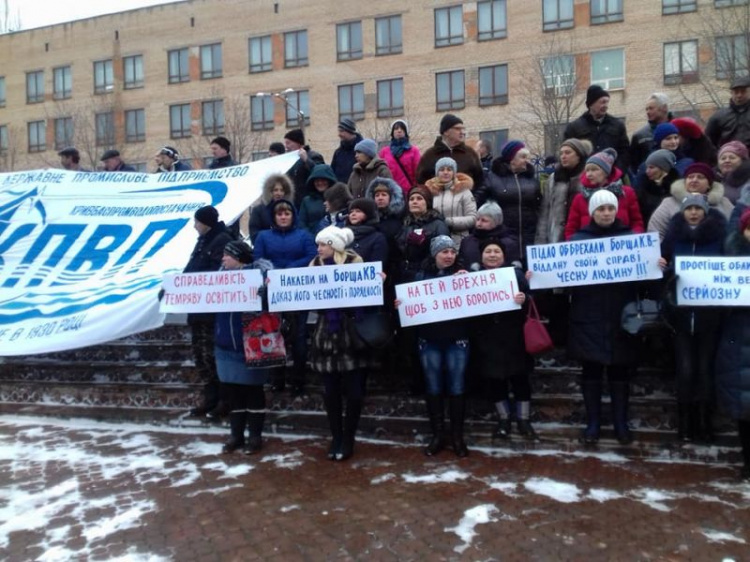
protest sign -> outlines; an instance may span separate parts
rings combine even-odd
[[[543,245],[527,246],[528,269],[532,272],[530,284],[531,289],[542,289],[657,279],[662,278],[662,272],[658,265],[660,254],[660,246],[658,234],[653,232],[638,234]]]
[[[165,275],[163,282],[164,293],[160,303],[160,312],[165,313],[232,312],[239,311],[262,311],[262,302],[258,291],[263,285],[264,281],[260,270],[254,269],[225,270],[214,272],[200,272]]]
[[[522,307],[515,303],[513,297],[519,290],[514,268],[508,267],[430,279],[396,286],[396,294],[400,304],[398,308],[401,323],[403,327],[519,309]]]
[[[268,272],[268,302],[270,312],[276,312],[374,306],[383,305],[383,281],[381,276],[382,262],[368,262],[351,264],[272,270]]]
[[[750,257],[706,257],[692,256],[690,257],[676,257],[675,262],[675,272],[677,276],[677,304],[687,306],[750,306]]]

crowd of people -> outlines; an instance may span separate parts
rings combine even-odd
[[[380,149],[374,140],[361,137],[349,118],[338,123],[340,144],[330,165],[306,145],[303,130],[288,131],[282,147],[301,156],[286,174],[267,177],[260,198],[234,226],[226,227],[212,207],[201,208],[194,217],[199,238],[185,272],[235,268],[280,269],[363,262],[382,262],[385,299],[382,309],[393,317],[392,353],[377,353],[358,342],[351,328],[374,310],[353,308],[283,314],[291,362],[288,368],[266,369],[242,367],[242,343],[232,328],[240,313],[190,314],[196,366],[207,385],[203,403],[191,412],[198,416],[230,416],[231,435],[224,452],[244,448],[249,454],[260,449],[265,403],[264,386],[303,394],[309,368],[321,376],[331,436],[328,458],[341,461],[352,456],[369,373],[385,355],[391,361],[380,368],[397,370],[424,392],[432,435],[423,452],[433,456],[449,445],[459,458],[468,455],[464,434],[468,369],[479,381],[498,418],[494,439],[539,439],[530,421],[534,361],[524,348],[524,323],[531,298],[537,302],[556,340],[582,367],[581,384],[586,420],[580,441],[591,446],[600,439],[605,374],[611,403],[611,419],[616,439],[624,445],[634,441],[628,420],[630,382],[639,362],[639,339],[621,329],[622,307],[639,297],[658,295],[672,332],[665,339],[674,352],[679,441],[711,442],[716,404],[737,421],[744,458],[743,478],[750,478],[750,308],[676,306],[674,262],[678,256],[750,256],[750,79],[740,78],[731,85],[732,103],[710,118],[705,130],[691,118],[672,119],[665,94],[655,93],[646,101],[647,124],[628,139],[623,123],[608,113],[609,92],[592,85],[586,95],[587,111],[567,127],[552,173],[539,179],[523,140],[510,139],[493,155],[489,143],[467,144],[465,123],[457,115],[443,115],[435,143],[422,153],[410,143],[408,123],[402,118],[391,123],[390,142]],[[527,246],[622,236],[647,231],[659,232],[664,279],[658,282],[623,282],[530,292],[526,255]],[[519,291],[512,296],[518,310],[402,328],[398,324],[397,284],[513,266]],[[228,140],[220,138],[211,143],[218,146],[217,160],[228,157]],[[165,148],[164,170],[175,155]]]

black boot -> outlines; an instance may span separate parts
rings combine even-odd
[[[236,410],[229,413],[230,431],[230,437],[225,443],[222,449],[222,453],[226,454],[231,453],[238,449],[242,448],[244,444],[244,432],[247,421],[247,412],[244,410]]]
[[[677,432],[678,441],[685,443],[692,442],[694,438],[693,431],[693,424],[691,416],[692,410],[690,403],[678,402],[678,434]]]
[[[428,394],[425,398],[432,434],[431,440],[425,448],[423,453],[428,456],[434,456],[444,449],[445,420],[444,413],[444,404],[442,395],[432,395]]]
[[[529,441],[539,441],[539,437],[530,422],[530,402],[526,401],[521,401],[516,403],[517,413],[517,428],[519,434]]]
[[[258,452],[262,449],[262,434],[265,417],[265,412],[260,412],[252,410],[248,410],[248,420],[249,436],[245,446],[243,452],[248,455]]]
[[[362,399],[351,399],[347,399],[345,416],[343,426],[343,438],[341,450],[336,456],[337,461],[346,460],[352,456],[354,449],[356,432],[359,424],[363,403]]]
[[[227,417],[233,409],[230,405],[231,398],[229,394],[234,391],[224,383],[219,383],[218,394],[218,401],[216,405],[213,409],[206,413],[206,418],[213,422],[221,422],[223,418]]]
[[[602,382],[593,380],[584,380],[581,385],[587,423],[586,427],[582,432],[580,439],[582,443],[589,445],[597,443],[599,439],[601,420],[601,408]]]
[[[698,418],[700,426],[696,436],[702,443],[713,443],[715,438],[713,426],[713,409],[711,403],[707,402],[701,402],[697,404]]]
[[[511,439],[510,406],[508,400],[503,400],[495,403],[495,408],[498,414],[499,421],[497,427],[493,433],[492,438],[494,439],[498,439],[507,441]]]
[[[200,405],[190,410],[189,415],[192,417],[202,417],[215,408],[219,401],[219,388],[220,382],[216,380],[204,384],[203,391],[203,397]]]
[[[455,455],[461,458],[468,456],[468,449],[464,441],[465,402],[464,395],[449,396],[449,403],[451,430],[452,445]]]
[[[341,395],[332,396],[326,393],[323,398],[332,438],[331,444],[326,457],[330,460],[335,460],[337,455],[341,453],[343,438],[342,407]]]
[[[633,443],[633,436],[629,428],[628,421],[629,399],[629,382],[619,381],[615,381],[609,383],[611,401],[613,425],[615,436],[619,443],[623,445],[627,445]]]

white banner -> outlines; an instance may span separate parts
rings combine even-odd
[[[531,289],[542,289],[657,279],[662,278],[662,272],[658,265],[660,254],[660,246],[658,233],[649,232],[640,234],[543,245],[527,246],[528,267],[532,274],[530,285]]]
[[[401,325],[405,327],[454,319],[520,309],[521,305],[515,304],[513,297],[519,290],[514,267],[501,268],[437,278],[405,284],[396,285],[396,295],[400,303],[398,307]]]
[[[165,313],[228,312],[243,311],[262,311],[262,301],[258,291],[263,285],[263,277],[259,269],[223,270],[218,272],[169,274],[164,277],[163,285],[164,293],[160,303],[160,312]]]
[[[677,276],[677,304],[688,306],[750,306],[750,257],[676,257],[675,262],[675,272]]]
[[[157,297],[164,274],[181,272],[197,239],[192,216],[201,205],[215,205],[225,223],[230,223],[260,196],[262,183],[269,174],[288,171],[298,157],[293,153],[250,164],[221,169],[159,174],[108,172],[79,173],[60,170],[42,170],[0,174],[0,356],[25,355],[90,346],[161,326],[164,320]]]
[[[269,311],[274,312],[295,311],[374,306],[383,305],[383,281],[381,276],[382,262],[363,263],[270,270],[268,274],[268,295]]]

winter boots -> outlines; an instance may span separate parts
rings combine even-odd
[[[327,455],[328,460],[336,460],[336,456],[341,453],[343,438],[342,401],[341,396],[337,395],[333,396],[328,394],[324,394],[324,404],[332,437],[332,440]]]
[[[340,453],[336,455],[336,460],[341,461],[346,460],[353,455],[356,433],[361,415],[363,403],[363,399],[354,399],[347,399],[345,415],[343,426],[343,439]]]
[[[468,457],[468,450],[463,437],[464,431],[465,409],[466,404],[464,395],[449,396],[449,403],[451,430],[451,437],[453,452],[460,458]]]
[[[529,420],[530,416],[530,402],[526,401],[521,401],[516,403],[517,415],[517,425],[518,433],[528,441],[539,441],[539,437],[532,426]]]
[[[582,392],[586,416],[586,427],[583,431],[579,440],[582,444],[591,445],[598,443],[600,434],[601,418],[601,408],[602,382],[595,380],[584,380],[582,383]]]
[[[246,410],[248,423],[249,435],[243,450],[245,454],[250,455],[260,451],[262,448],[262,432],[265,419],[265,411],[250,410]]]
[[[633,443],[633,436],[629,428],[628,420],[629,402],[629,382],[625,381],[614,381],[609,383],[610,389],[610,393],[613,424],[615,436],[618,442],[623,445],[627,445]]]
[[[498,425],[492,436],[493,440],[497,439],[506,441],[511,439],[510,405],[508,399],[495,403],[495,408],[499,417]]]
[[[230,428],[230,437],[225,443],[222,449],[222,454],[228,454],[243,447],[245,443],[244,435],[244,431],[247,420],[247,410],[235,410],[230,412],[229,416]]]
[[[444,413],[444,403],[442,395],[432,395],[428,394],[426,397],[426,403],[432,435],[431,439],[424,450],[424,454],[428,456],[434,456],[444,449],[445,420]]]

